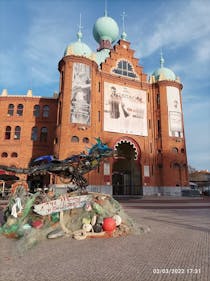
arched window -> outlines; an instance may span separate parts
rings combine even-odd
[[[48,134],[48,129],[46,127],[42,127],[41,129],[40,138],[40,142],[45,142],[46,143],[47,142]]]
[[[5,132],[5,139],[10,139],[11,137],[11,127],[9,126],[7,126]]]
[[[11,157],[16,158],[18,157],[18,154],[15,152],[14,151],[11,155]]]
[[[79,141],[79,137],[75,136],[72,136],[71,141],[71,142],[78,143]]]
[[[7,158],[8,157],[8,153],[6,152],[2,152],[1,157],[3,158]]]
[[[137,78],[137,76],[134,72],[133,70],[133,66],[128,62],[124,60],[122,60],[118,62],[117,67],[112,70],[112,72],[117,74],[119,75],[126,76],[132,78]]]
[[[49,107],[50,106],[47,105],[43,106],[43,117],[49,117]]]
[[[177,147],[173,147],[172,150],[173,153],[178,153],[178,148]]]
[[[181,153],[185,153],[185,149],[183,148],[181,148]]]
[[[13,116],[14,112],[14,104],[9,104],[8,107],[8,114],[9,116]]]
[[[38,137],[38,128],[37,127],[33,127],[31,131],[31,140],[33,141],[37,141]]]
[[[18,116],[22,116],[23,114],[23,108],[24,108],[23,104],[18,104],[17,109],[17,114]]]
[[[89,138],[85,137],[83,139],[83,143],[89,143]]]
[[[39,117],[40,115],[40,106],[38,105],[34,105],[33,114],[35,117]]]
[[[16,126],[15,129],[15,133],[14,138],[15,140],[19,140],[20,138],[21,131],[21,127],[20,126]]]

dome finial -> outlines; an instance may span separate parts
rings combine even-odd
[[[125,17],[127,16],[125,12],[124,10],[121,16],[122,18],[122,31],[121,38],[122,40],[126,40],[127,36],[126,32],[125,31]]]
[[[177,81],[177,78],[175,74],[171,69],[164,67],[164,61],[162,48],[161,47],[160,58],[160,67],[152,73],[153,78],[154,76],[154,81],[151,83],[161,81],[167,80],[165,81]]]
[[[107,17],[108,16],[107,7],[107,0],[105,0],[105,7],[104,16]]]
[[[164,61],[162,48],[161,47],[160,58],[160,66],[161,68],[164,67]]]
[[[77,35],[78,41],[82,41],[81,40],[83,36],[82,31],[81,31],[83,27],[82,28],[81,21],[81,12],[80,15],[80,21],[78,27],[79,29]]]
[[[83,42],[81,40],[83,36],[82,31],[81,31],[83,27],[82,28],[81,19],[81,12],[80,14],[80,19],[78,27],[77,37],[78,39],[77,41],[72,43],[68,45],[64,53],[64,56],[67,56],[72,55],[85,57],[90,58],[92,57],[92,52],[89,46]]]

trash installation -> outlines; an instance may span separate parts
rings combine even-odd
[[[33,194],[29,192],[27,188],[21,184],[16,186],[11,195],[7,206],[4,210],[4,223],[0,228],[0,233],[9,238],[19,238],[19,246],[22,251],[32,247],[39,241],[45,238],[52,239],[60,237],[71,237],[78,240],[83,240],[89,238],[103,238],[124,236],[130,233],[139,233],[144,232],[144,228],[137,225],[124,211],[121,206],[111,195],[86,191],[87,182],[83,175],[98,167],[104,158],[112,156],[113,151],[98,138],[96,144],[92,146],[87,155],[83,153],[79,155],[74,155],[64,160],[57,160],[52,157],[46,156],[37,158],[35,162],[47,160],[47,162],[21,170],[28,174],[39,173],[43,171],[56,174],[66,182],[73,182],[75,186],[74,190],[61,194],[51,190],[37,192]],[[5,170],[12,170],[8,167],[4,167]]]

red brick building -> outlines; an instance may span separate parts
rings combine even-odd
[[[181,95],[182,85],[172,70],[164,67],[164,60],[161,54],[160,67],[149,77],[144,73],[143,69],[126,39],[126,32],[122,34],[121,39],[115,44],[119,31],[117,23],[111,18],[106,15],[97,20],[93,29],[93,36],[99,44],[98,52],[93,52],[82,40],[81,29],[78,33],[78,40],[67,47],[58,67],[60,74],[60,87],[59,94],[51,98],[33,96],[30,89],[26,96],[20,96],[8,95],[7,91],[3,90],[0,100],[1,119],[0,142],[0,164],[13,165],[17,167],[27,167],[31,159],[42,155],[53,154],[61,160],[73,154],[82,152],[93,143],[95,137],[99,137],[107,144],[118,152],[117,157],[108,160],[97,170],[87,175],[90,187],[95,189],[108,188],[115,195],[122,195],[179,194],[181,186],[188,186],[188,172]],[[45,182],[52,180],[44,178]]]

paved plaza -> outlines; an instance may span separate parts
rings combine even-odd
[[[193,280],[206,281],[210,281],[210,210],[208,206],[204,204],[202,208],[194,208],[189,205],[188,209],[174,206],[174,209],[166,208],[166,202],[163,209],[158,208],[158,202],[156,201],[157,208],[151,209],[151,203],[145,201],[144,204],[150,204],[150,208],[142,208],[141,202],[121,202],[127,213],[146,229],[150,227],[150,232],[139,235],[131,235],[126,237],[105,239],[90,239],[79,241],[69,238],[62,238],[55,240],[45,240],[26,252],[22,256],[17,250],[17,241],[7,239],[0,235],[0,281],[96,281],[128,281],[173,281],[178,280],[189,281]],[[183,201],[182,206],[188,204]]]

